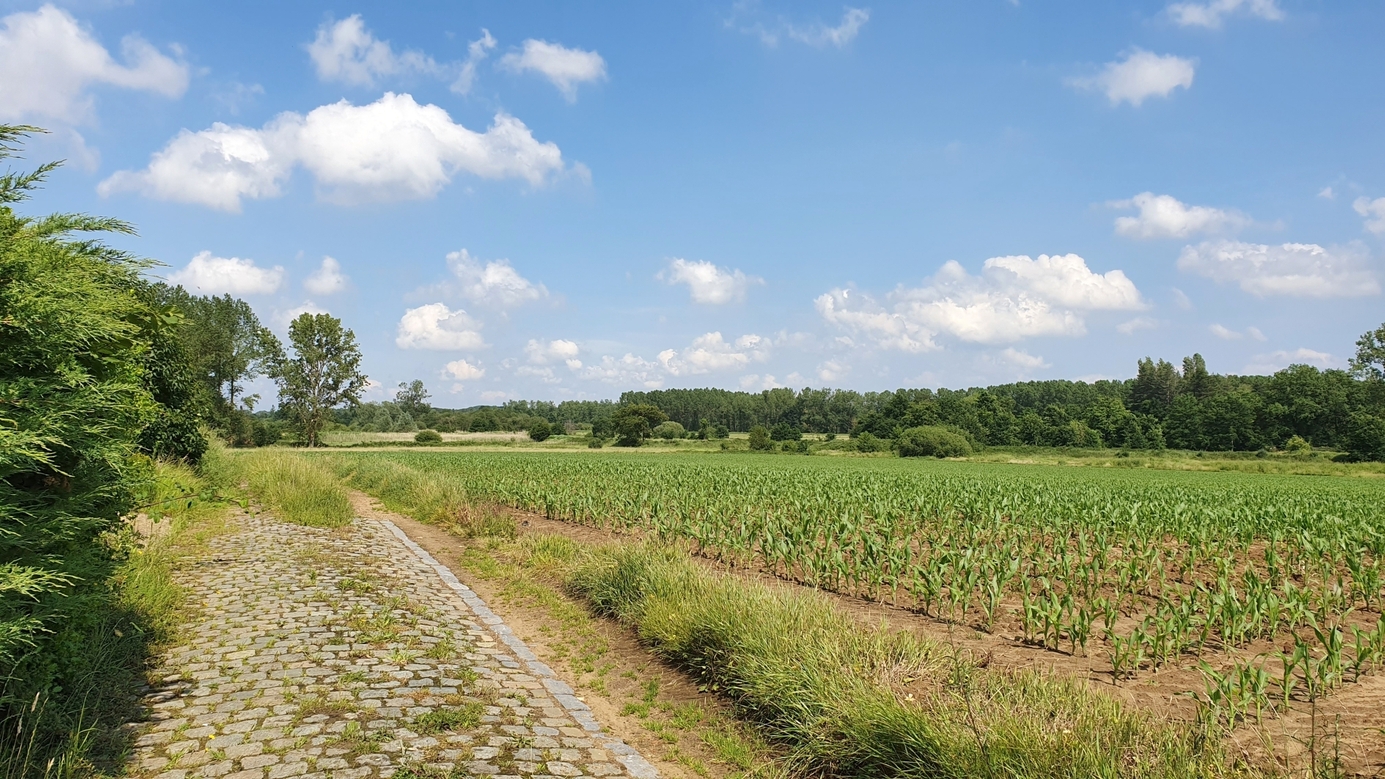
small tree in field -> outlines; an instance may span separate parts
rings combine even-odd
[[[289,325],[289,339],[295,353],[292,358],[280,361],[273,368],[272,376],[278,385],[281,406],[289,413],[306,444],[311,447],[318,446],[320,434],[333,408],[344,405],[357,405],[368,378],[359,370],[361,356],[353,331],[342,328],[340,320],[327,314],[303,313]]]
[[[395,395],[395,405],[408,414],[417,422],[432,409],[428,401],[430,395],[421,380],[416,379],[408,383],[402,382],[398,385],[399,389]]]

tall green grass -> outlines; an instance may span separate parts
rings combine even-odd
[[[679,551],[649,546],[615,546],[597,552],[571,574],[569,585],[598,611],[635,628],[652,651],[695,676],[703,685],[728,697],[747,718],[759,724],[767,738],[788,748],[796,768],[811,773],[864,777],[1152,777],[1163,779],[1246,775],[1250,770],[1230,765],[1219,748],[1183,727],[1128,708],[1082,683],[1035,672],[990,669],[984,659],[897,630],[864,628],[824,597],[807,590],[759,585],[710,572]]]
[[[227,472],[234,481],[245,484],[249,490],[283,520],[313,527],[340,527],[351,523],[355,514],[346,489],[328,467],[316,457],[283,449],[265,448],[229,452],[227,458]]]
[[[129,747],[121,724],[137,717],[143,673],[154,648],[175,633],[183,594],[172,579],[179,555],[221,529],[225,505],[213,492],[221,452],[213,449],[197,472],[182,463],[152,463],[149,481],[139,501],[148,517],[157,519],[158,532],[144,541],[128,526],[102,539],[118,561],[109,577],[60,635],[75,671],[61,688],[41,691],[4,719],[0,735],[0,779],[85,779],[119,775],[120,761]]]

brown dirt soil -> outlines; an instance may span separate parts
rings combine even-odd
[[[713,694],[701,692],[684,674],[660,661],[643,648],[631,631],[609,620],[593,618],[591,624],[608,649],[601,657],[599,665],[613,665],[604,676],[604,689],[593,689],[590,675],[575,667],[568,651],[555,645],[565,643],[561,633],[553,630],[556,621],[542,606],[502,595],[502,586],[470,571],[463,559],[465,541],[440,528],[388,510],[371,496],[352,489],[351,500],[358,517],[389,519],[480,596],[542,660],[573,686],[592,709],[597,720],[654,764],[664,778],[689,779],[708,776],[717,778],[739,776],[744,772],[719,760],[709,748],[694,738],[679,740],[673,752],[667,740],[651,730],[648,723],[662,721],[644,719],[633,713],[623,713],[629,703],[643,701],[648,683],[658,681],[658,702],[666,708],[694,704],[729,719],[734,718],[725,702]],[[587,543],[609,543],[609,536],[598,531],[569,525],[568,537]],[[702,765],[705,773],[700,774],[682,762],[675,762],[679,753]],[[521,525],[520,533],[550,531]]]
[[[999,620],[994,633],[924,615],[918,611],[861,598],[822,591],[846,611],[870,626],[889,625],[983,656],[1005,667],[1039,670],[1082,679],[1122,701],[1170,719],[1191,721],[1197,709],[1189,692],[1203,690],[1203,679],[1194,658],[1185,658],[1182,666],[1142,671],[1132,678],[1115,680],[1105,653],[1096,647],[1089,657],[1023,643],[1017,619]],[[1313,751],[1320,762],[1336,755],[1347,777],[1385,777],[1385,676],[1378,672],[1354,683],[1344,684],[1318,703],[1316,713],[1307,703],[1295,702],[1287,713],[1266,714],[1259,726],[1252,722],[1241,725],[1230,737],[1230,747],[1250,762],[1302,769]],[[537,514],[501,506],[494,507],[514,518],[521,531],[560,535],[585,544],[627,543],[643,536],[638,532],[619,533],[547,518]],[[713,570],[771,584],[802,586],[758,568],[728,565],[702,556],[695,558]],[[1258,641],[1234,653],[1210,653],[1201,658],[1220,671],[1231,667],[1233,659],[1248,659],[1278,648],[1270,641]],[[620,640],[612,640],[613,654],[630,653],[630,662],[650,663],[650,656],[626,630],[610,626]],[[414,527],[451,539],[444,530],[407,519],[407,532],[414,537]],[[677,671],[664,669],[669,674],[697,693]],[[437,554],[419,537],[417,542]]]

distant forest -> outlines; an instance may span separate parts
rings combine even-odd
[[[798,431],[896,439],[903,430],[923,426],[954,427],[978,444],[1237,451],[1283,448],[1296,438],[1307,445],[1341,449],[1374,460],[1385,452],[1385,383],[1372,375],[1367,361],[1355,373],[1296,364],[1267,377],[1210,374],[1201,355],[1192,355],[1178,367],[1166,361],[1140,360],[1135,379],[1089,383],[1061,380],[1023,382],[960,390],[903,389],[863,393],[849,390],[780,388],[755,393],[709,388],[623,392],[618,401],[512,401],[500,406],[452,410],[422,407],[413,415],[396,403],[373,403],[338,412],[337,423],[356,430],[410,430],[426,427],[444,431],[526,430],[535,418],[555,425],[584,427],[611,417],[621,406],[652,405],[691,432],[718,426],[734,431],[788,426]],[[1363,354],[1374,345],[1374,333],[1363,338]]]

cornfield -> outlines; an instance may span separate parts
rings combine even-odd
[[[342,465],[387,481],[419,470],[454,484],[464,495],[599,528],[640,531],[691,542],[698,553],[733,566],[752,566],[809,586],[884,601],[987,631],[1018,631],[1026,642],[1052,651],[1106,658],[1112,676],[1125,679],[1162,666],[1202,666],[1207,690],[1198,694],[1207,723],[1222,725],[1320,697],[1385,665],[1385,512],[1385,482],[1369,479],[844,459],[509,453],[370,453],[341,458]],[[1237,659],[1219,671],[1204,659],[1220,652]],[[1252,645],[1273,647],[1250,658]]]

